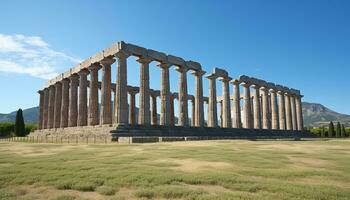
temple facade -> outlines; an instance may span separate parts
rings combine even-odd
[[[215,67],[211,73],[206,73],[198,62],[186,60],[182,58],[123,42],[118,42],[75,66],[66,72],[49,81],[45,87],[38,92],[40,96],[40,110],[38,122],[38,131],[49,130],[57,131],[74,127],[94,128],[104,126],[116,128],[139,125],[143,126],[188,127],[211,127],[257,129],[285,130],[302,131],[303,127],[303,120],[300,91],[273,83],[243,75],[235,79],[231,78],[226,70]],[[129,86],[127,78],[127,60],[131,57],[135,57],[140,66],[140,86]],[[160,90],[150,89],[150,79],[149,66],[151,62],[156,62],[161,72]],[[179,74],[178,79],[179,91],[170,91],[170,83],[169,70],[173,66]],[[187,79],[187,75],[195,77],[195,94],[188,94]],[[203,96],[203,81],[209,81],[209,97]],[[116,67],[116,83],[111,82],[111,67]],[[217,96],[217,79],[222,88],[222,96]],[[174,109],[174,99],[178,101],[178,109]],[[137,94],[139,100],[137,106],[135,98]],[[160,111],[157,110],[157,103],[160,103]],[[174,110],[179,111],[176,119]],[[220,112],[218,115],[218,103]],[[193,110],[189,113],[189,107]],[[98,77],[102,77],[101,82]]]

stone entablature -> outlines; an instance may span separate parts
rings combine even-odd
[[[302,96],[298,90],[244,75],[232,80],[227,71],[221,68],[215,67],[212,72],[207,74],[203,71],[200,63],[149,49],[141,47],[121,41],[98,53],[51,80],[47,82],[45,88],[39,91],[40,99],[39,130],[46,129],[86,126],[109,125],[116,127],[127,126],[139,124],[143,126],[158,125],[164,126],[205,127],[204,112],[204,103],[208,104],[207,115],[207,127],[262,129],[289,130],[303,130],[303,119],[301,107],[301,100]],[[140,67],[140,87],[127,85],[127,59],[131,56],[136,57]],[[154,90],[150,88],[149,66],[150,62],[157,62],[161,71],[160,90]],[[179,91],[174,92],[170,91],[169,67],[174,67],[179,74]],[[188,94],[187,75],[189,71],[195,76],[195,95]],[[203,75],[209,82],[209,97],[203,97]],[[116,83],[111,83],[111,67],[117,62],[117,74]],[[178,122],[175,124],[174,103],[175,98],[178,102]],[[139,95],[139,108],[138,119],[136,119],[135,95]],[[216,93],[217,81],[221,82],[222,90],[222,96],[218,97]],[[159,122],[157,116],[157,101],[159,97],[161,106]],[[218,103],[220,107],[220,125],[218,119]],[[98,73],[102,73],[102,80],[98,81]],[[189,119],[189,100],[191,107],[191,116]],[[231,84],[233,88],[232,94],[229,88]],[[241,85],[244,93],[240,94]]]

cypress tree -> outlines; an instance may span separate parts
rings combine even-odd
[[[321,137],[324,138],[325,136],[325,128],[326,127],[322,126],[321,131]]]
[[[336,131],[336,137],[339,138],[341,134],[341,126],[339,122],[337,122]]]
[[[346,135],[345,131],[345,127],[343,123],[342,125],[341,128],[341,137],[345,137]]]
[[[25,136],[26,134],[25,130],[25,126],[23,117],[23,113],[22,109],[19,109],[16,114],[15,129],[15,135],[21,137]]]
[[[334,126],[332,120],[329,125],[328,133],[328,137],[333,137],[334,135]]]

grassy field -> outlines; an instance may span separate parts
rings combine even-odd
[[[208,141],[138,144],[69,145],[17,143],[11,142],[0,142],[0,199],[47,199],[60,200],[83,199],[111,199],[115,200],[128,199],[270,199],[350,199],[350,140],[306,141],[241,141]]]

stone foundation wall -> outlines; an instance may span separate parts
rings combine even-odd
[[[55,135],[102,135],[111,135],[110,132],[111,131],[117,129],[113,126],[82,126],[80,127],[69,127],[65,128],[49,129],[37,130],[29,135],[30,136],[36,136]]]

